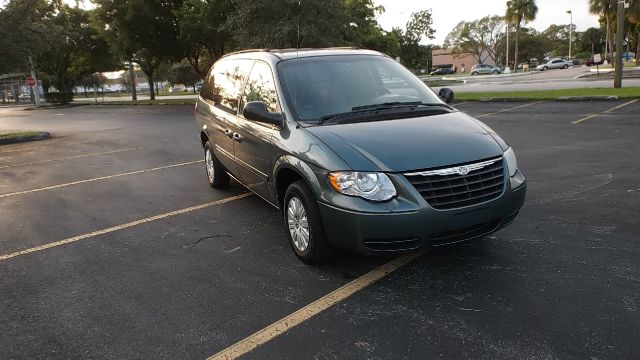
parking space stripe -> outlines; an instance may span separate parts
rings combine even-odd
[[[61,147],[73,145],[84,144],[94,143],[98,141],[93,140],[92,141],[74,142],[65,143],[59,144],[53,144],[35,147],[20,148],[0,151],[0,155],[7,153],[13,153],[15,152],[26,151],[44,149],[54,147]]]
[[[0,166],[0,169],[12,168],[32,165],[36,165],[48,163],[52,162],[69,160],[76,159],[114,154],[118,153],[139,150],[143,147],[136,147],[134,148],[129,148],[110,151],[97,153],[87,154],[67,157],[50,159],[46,160],[24,163],[16,164]]]
[[[397,258],[348,283],[291,314],[223,350],[208,358],[210,360],[235,359],[274,339],[315,316],[334,305],[346,299],[397,270],[425,253],[424,251],[412,254],[406,255]]]
[[[609,113],[614,111],[625,107],[639,101],[639,99],[635,99],[614,107],[612,108],[599,113],[589,115],[589,116],[583,118],[572,122],[572,124],[579,124],[590,119],[597,117],[604,114]]]
[[[538,102],[533,102],[511,108],[506,109],[490,113],[484,114],[475,117],[477,118],[481,118],[498,114],[526,107],[542,103],[544,101],[536,101]]]
[[[0,255],[0,261],[2,261],[25,255],[68,244],[121,230],[143,224],[195,211],[211,207],[220,205],[247,197],[252,195],[252,193],[243,193],[238,195],[194,206],[149,217],[123,224],[76,236],[62,240],[26,249],[3,255]]]
[[[133,175],[145,173],[178,167],[193,164],[200,163],[204,160],[197,160],[193,161],[170,165],[124,173],[117,174],[99,177],[83,180],[60,184],[46,187],[29,190],[21,191],[10,193],[0,194],[0,198],[10,197],[54,189],[66,187],[81,184],[114,178]]]

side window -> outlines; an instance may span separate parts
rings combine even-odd
[[[250,68],[252,60],[223,60],[216,63],[210,73],[208,78],[206,87],[202,89],[202,97],[211,101],[220,108],[228,112],[235,114],[237,113],[239,105],[240,90]]]
[[[266,103],[267,107],[270,112],[278,112],[279,110],[276,87],[270,66],[265,63],[260,61],[256,61],[250,74],[247,83],[244,88],[243,99],[244,104],[251,101],[262,101]]]

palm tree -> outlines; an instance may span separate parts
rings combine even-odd
[[[515,36],[515,46],[514,67],[517,72],[518,65],[518,41],[520,26],[523,21],[528,22],[533,21],[536,17],[538,10],[535,0],[510,0],[506,2],[507,8],[506,6],[505,18],[508,23],[515,24],[516,29]]]
[[[592,14],[599,15],[603,16],[606,21],[606,29],[605,52],[605,59],[608,55],[610,62],[613,58],[612,33],[611,25],[613,16],[617,10],[617,0],[589,0],[589,10]]]

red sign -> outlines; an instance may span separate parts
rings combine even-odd
[[[35,81],[32,77],[28,77],[26,80],[26,85],[29,86],[33,86],[37,83]]]

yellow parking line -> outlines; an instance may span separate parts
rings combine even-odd
[[[143,224],[203,209],[223,204],[250,196],[252,193],[244,193],[242,194],[186,208],[149,217],[134,221],[124,224],[103,229],[54,242],[26,249],[3,255],[0,255],[0,261],[6,260],[20,256],[72,243],[121,230]]]
[[[635,99],[620,105],[616,106],[612,108],[596,114],[592,114],[588,116],[578,120],[572,122],[572,124],[578,124],[588,120],[599,116],[622,108],[632,104],[638,101],[639,101],[639,99]]]
[[[53,144],[42,146],[35,147],[21,148],[6,150],[0,151],[0,155],[7,153],[11,153],[15,152],[24,151],[36,150],[54,147],[61,147],[69,145],[85,144],[98,142],[94,140],[91,141],[75,142],[64,143],[60,144]]]
[[[203,160],[197,160],[193,161],[170,165],[164,166],[148,169],[142,170],[99,177],[83,180],[60,184],[46,187],[29,190],[14,192],[12,193],[0,194],[0,198],[15,196],[43,191],[60,188],[81,184],[102,180],[126,176],[145,173],[155,171],[172,168],[203,162]]]
[[[510,111],[526,107],[542,103],[544,101],[539,101],[535,102],[529,103],[526,104],[498,111],[477,116],[475,117],[477,118],[481,118]]]
[[[306,321],[332,306],[344,300],[372,284],[376,282],[420,256],[425,252],[420,252],[399,257],[364,275],[333,291],[308,305],[264,328],[208,358],[208,360],[235,359],[272,340],[298,325]]]
[[[39,161],[25,163],[8,165],[0,166],[0,169],[19,167],[32,165],[36,165],[53,162],[84,158],[91,157],[107,155],[130,151],[139,150],[143,147],[136,147],[134,148],[129,148],[98,153],[86,154],[82,155],[51,159]]]

